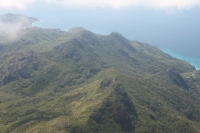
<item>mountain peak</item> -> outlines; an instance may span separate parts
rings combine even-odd
[[[85,28],[81,27],[75,27],[68,30],[69,33],[75,33],[83,31],[87,31]]]
[[[109,34],[109,36],[123,42],[124,41],[129,43],[131,42],[119,33],[117,32],[113,32]]]
[[[118,32],[111,32],[110,35],[117,36],[123,36]]]

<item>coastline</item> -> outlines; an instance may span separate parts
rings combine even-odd
[[[35,25],[33,24],[40,22],[40,20],[34,22],[30,25],[33,26]]]
[[[34,27],[32,26],[40,27],[36,25],[38,23],[42,21],[38,19],[38,20],[32,23],[30,27]]]
[[[173,57],[177,58],[178,59],[186,61],[192,65],[197,69],[195,70],[200,70],[200,61],[198,57],[191,57],[185,56],[181,54],[166,48],[162,48],[162,47],[158,49],[162,50],[165,54],[166,53],[172,56]]]
[[[39,22],[40,20],[33,22],[28,26],[22,27],[22,29],[26,29],[27,28],[33,27],[35,23]]]

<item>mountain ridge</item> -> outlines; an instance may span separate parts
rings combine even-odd
[[[161,133],[175,132],[180,133],[198,133],[200,125],[200,102],[199,98],[200,92],[200,75],[198,70],[190,64],[184,61],[174,58],[155,47],[141,42],[129,40],[122,36],[120,33],[114,32],[108,35],[100,35],[79,27],[67,32],[56,29],[45,29],[37,27],[29,27],[21,30],[19,35],[13,40],[6,39],[0,43],[0,124],[1,133],[20,133],[24,132],[29,133],[35,132],[50,133],[76,133],[99,132],[146,133],[154,132]]]

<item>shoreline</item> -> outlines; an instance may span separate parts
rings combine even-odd
[[[200,70],[200,62],[196,62],[198,61],[198,58],[197,57],[193,57],[185,56],[176,52],[169,49],[160,47],[159,49],[165,53],[166,53],[172,56],[173,57],[177,58],[178,59],[183,60],[187,62],[193,66],[194,66],[196,70]]]
[[[33,26],[34,26],[35,22],[36,23],[41,21],[39,20],[34,22],[30,25]]]
[[[22,27],[22,29],[24,29],[29,28],[34,26],[34,23],[36,23],[40,21],[40,20],[33,22],[28,26]]]

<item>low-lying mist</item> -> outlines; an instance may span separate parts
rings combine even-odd
[[[37,19],[31,18],[25,16],[19,15],[10,14],[6,14],[2,16],[0,16],[0,36],[3,37],[9,38],[12,39],[16,38],[19,34],[22,29],[27,27],[31,26],[33,22],[37,21]]]

